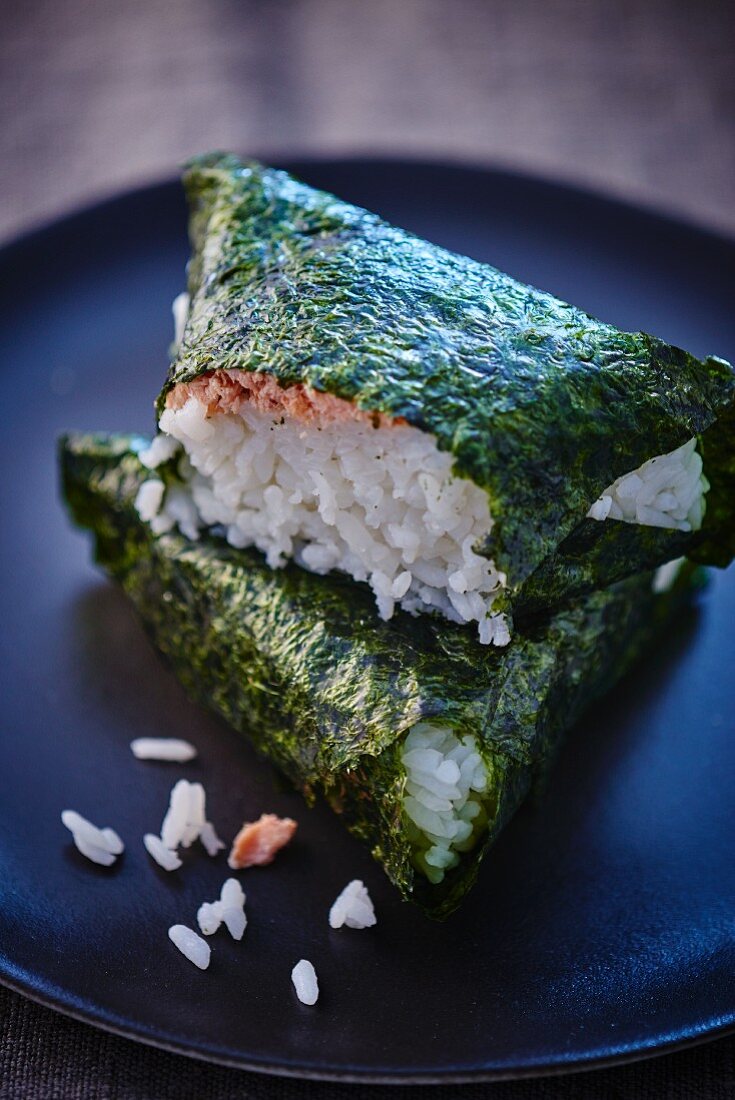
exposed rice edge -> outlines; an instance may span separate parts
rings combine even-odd
[[[587,514],[588,518],[603,522],[609,519],[687,532],[700,530],[706,507],[705,495],[711,486],[704,473],[702,459],[697,449],[697,438],[692,436],[687,442],[670,452],[652,457],[635,469],[617,478],[592,504]]]
[[[280,549],[280,530],[270,539],[240,530],[234,504],[229,518],[219,516],[216,475],[197,473],[209,460],[195,453],[206,445],[205,424],[215,415],[253,416],[300,423],[313,432],[348,423],[390,431],[399,428],[429,441],[438,458],[440,454],[433,436],[407,424],[404,418],[363,411],[354,402],[301,385],[282,386],[269,373],[219,369],[178,384],[169,392],[159,428],[165,433],[172,432],[184,444],[187,454],[182,468],[185,486],[171,485],[163,501],[159,481],[153,477],[140,486],[135,505],[142,519],[150,524],[155,534],[163,534],[176,525],[186,537],[196,540],[203,525],[217,521],[233,546],[256,544],[266,555],[269,565],[278,568],[293,551]],[[294,556],[301,566],[319,573],[342,568],[342,561],[352,562],[345,569],[358,580],[367,580],[374,592],[380,617],[391,618],[396,604],[412,614],[435,611],[458,623],[477,622],[480,643],[506,646],[510,640],[510,628],[504,613],[491,610],[498,592],[506,586],[507,579],[490,558],[477,554],[474,547],[484,541],[492,527],[487,494],[470,480],[451,474],[451,458],[445,454],[440,462],[447,468],[439,475],[432,462],[411,472],[411,478],[427,477],[427,487],[436,485],[437,501],[425,501],[433,520],[442,519],[442,492],[472,494],[478,498],[472,506],[471,537],[465,537],[448,559],[409,552],[413,535],[404,535],[401,514],[392,523],[409,542],[390,543],[390,559],[399,554],[395,574],[383,571],[377,557],[363,559],[351,542],[355,537],[327,518],[321,495],[325,490],[320,483],[316,489],[324,530],[306,541]],[[353,533],[357,524],[367,521],[371,529],[380,530],[359,512],[364,503],[360,497],[370,482],[351,481],[351,474],[343,482],[356,495],[352,505],[341,512]],[[150,469],[173,453],[167,446],[154,444],[145,453]],[[436,532],[451,545],[459,525]],[[407,510],[410,506],[402,492],[393,496]],[[446,566],[442,585],[432,579]],[[192,417],[192,408],[200,410],[201,426]],[[473,582],[468,579],[482,565],[481,576]],[[289,461],[275,445],[278,461]],[[407,445],[408,436],[402,438],[397,454]],[[171,417],[186,416],[178,425]],[[307,493],[315,490],[307,478]],[[257,526],[256,520],[245,520],[246,524]],[[473,551],[466,550],[464,543],[471,543]],[[386,449],[385,438],[378,445]],[[211,494],[205,491],[211,481]]]
[[[428,721],[416,723],[408,732],[399,751],[405,774],[402,801],[414,866],[435,885],[444,880],[445,873],[458,865],[462,855],[474,847],[487,822],[483,800],[490,783],[490,767],[481,754],[477,738],[470,734],[461,734],[447,725]]]

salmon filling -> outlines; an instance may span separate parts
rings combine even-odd
[[[509,625],[496,603],[508,583],[506,576],[485,553],[493,525],[487,493],[468,479],[454,475],[451,454],[439,450],[435,437],[398,418],[361,409],[354,402],[298,384],[283,386],[269,373],[216,369],[171,389],[159,425],[161,433],[140,459],[153,470],[183,447],[178,483],[167,486],[154,476],[142,486],[135,505],[157,535],[175,528],[194,541],[204,529],[217,529],[234,547],[257,547],[273,569],[291,560],[318,575],[338,570],[371,587],[380,617],[390,619],[398,608],[411,614],[435,612],[454,622],[474,625],[481,644],[506,645],[510,639]],[[587,517],[690,530],[701,526],[708,486],[694,438],[670,454],[657,456],[610,485],[590,508]],[[178,341],[188,305],[184,295],[176,316]]]
[[[291,560],[320,575],[337,569],[372,587],[379,615],[388,620],[398,607],[410,613],[437,612],[457,623],[475,623],[480,642],[506,645],[510,636],[505,618],[492,607],[507,578],[480,550],[492,528],[487,494],[474,483],[453,473],[451,455],[438,449],[435,438],[397,418],[368,412],[341,398],[299,384],[283,387],[266,373],[219,370],[172,389],[160,421],[161,436],[141,459],[153,468],[181,443],[185,453],[179,464],[182,482],[167,488],[155,478],[145,484],[138,501],[139,512],[159,534],[175,526],[195,540],[202,530],[216,528],[236,547],[256,546],[274,569]]]

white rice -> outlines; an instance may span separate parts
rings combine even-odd
[[[244,403],[238,412],[209,414],[193,395],[180,410],[166,409],[160,420],[161,432],[146,454],[158,462],[181,443],[186,453],[180,464],[183,482],[164,490],[158,478],[145,480],[135,501],[141,518],[159,535],[176,527],[194,541],[205,527],[219,527],[234,547],[257,546],[273,569],[292,559],[310,571],[322,574],[337,569],[371,586],[381,618],[389,619],[397,606],[413,614],[434,610],[457,623],[476,623],[480,642],[504,646],[511,640],[507,620],[492,607],[508,581],[504,573],[477,551],[492,530],[487,494],[469,480],[452,475],[452,456],[438,450],[434,436],[407,425],[374,426],[362,420],[298,420]],[[708,485],[694,438],[673,452],[654,457],[616,481],[592,504],[587,516],[689,531],[701,527]]]
[[[114,863],[118,855],[124,851],[124,845],[118,834],[112,829],[108,827],[101,829],[94,825],[75,811],[68,809],[61,812],[62,823],[71,833],[76,847],[85,857],[100,865],[109,866]]]
[[[670,590],[673,586],[680,571],[686,560],[683,556],[662,565],[655,571],[652,582],[652,589],[654,593],[661,594]]]
[[[101,830],[107,849],[114,855],[120,855],[124,850],[124,845],[118,834],[112,828],[106,827]]]
[[[705,495],[710,486],[703,472],[702,459],[696,449],[696,438],[692,438],[685,444],[672,452],[652,458],[633,471],[617,479],[601,495],[587,513],[588,517],[600,521],[611,519],[689,532],[698,530],[701,526],[705,510]]]
[[[153,520],[160,510],[164,498],[165,490],[164,482],[156,478],[150,478],[141,484],[136,495],[134,505],[142,520],[149,522]]]
[[[175,784],[170,794],[169,807],[164,817],[161,829],[161,836],[164,846],[172,850],[176,849],[181,842],[185,833],[189,817],[190,798],[188,781],[182,779]]]
[[[204,789],[200,783],[191,783],[182,779],[177,782],[171,791],[169,808],[164,818],[161,830],[161,838],[165,847],[173,850],[180,846],[189,847],[198,836],[206,823],[205,798]]]
[[[319,575],[337,569],[371,586],[381,618],[390,619],[397,605],[412,614],[434,610],[457,623],[476,623],[480,643],[506,646],[511,638],[506,617],[491,608],[508,580],[492,561],[476,552],[493,529],[487,494],[470,480],[452,475],[452,456],[438,449],[434,436],[405,424],[373,426],[362,419],[300,420],[244,402],[237,412],[209,413],[193,395],[181,409],[165,409],[159,424],[161,433],[139,457],[150,470],[171,459],[182,444],[186,454],[178,466],[184,482],[164,491],[158,478],[148,479],[139,489],[135,507],[157,536],[175,528],[194,541],[203,528],[219,526],[232,546],[257,546],[273,569],[291,559]],[[657,456],[613,483],[590,507],[588,517],[601,521],[609,518],[688,531],[701,527],[708,485],[694,439],[669,454]],[[185,291],[173,301],[176,349],[182,341],[190,303]]]
[[[237,879],[229,877],[223,885],[219,899],[213,903],[203,902],[197,913],[197,921],[201,930],[204,935],[213,935],[223,922],[234,940],[238,941],[242,939],[247,923],[247,919],[244,909],[246,897]]]
[[[389,619],[398,605],[413,614],[434,609],[457,623],[476,622],[481,642],[506,645],[510,636],[504,617],[491,609],[506,580],[505,575],[473,549],[487,537],[492,527],[487,495],[469,480],[452,475],[452,456],[438,449],[434,437],[408,425],[375,426],[362,420],[304,421],[267,412],[247,402],[238,413],[217,413],[208,418],[204,406],[192,396],[180,410],[165,410],[160,421],[161,430],[184,445],[187,458],[182,464],[186,487],[172,486],[155,516],[150,514],[159,494],[145,481],[136,506],[158,534],[175,526],[193,540],[204,527],[221,526],[233,546],[257,546],[274,569],[292,558],[305,568],[320,574],[337,569],[371,585],[381,617]]]
[[[244,911],[246,897],[237,879],[229,878],[224,883],[221,891],[220,900],[222,919],[233,939],[241,940],[247,924],[247,918]]]
[[[182,862],[176,852],[166,847],[160,837],[149,833],[144,835],[143,842],[146,849],[149,854],[164,870],[169,871],[176,870],[181,867]]]
[[[306,1005],[314,1005],[318,999],[319,991],[317,977],[312,963],[306,959],[302,959],[292,968],[291,977],[298,999]]]
[[[238,941],[242,939],[247,923],[247,918],[243,910],[238,908],[222,908],[222,919],[230,934],[234,940]]]
[[[160,839],[147,833],[144,842],[149,853],[162,866],[169,870],[176,869],[181,865],[175,850],[179,847],[189,848],[198,838],[210,856],[215,856],[226,846],[218,836],[212,823],[206,817],[206,795],[202,784],[181,779],[175,784],[170,795],[169,807],[162,823]],[[171,857],[172,853],[176,862]]]
[[[333,929],[337,929],[345,925],[350,928],[359,929],[374,926],[376,922],[374,907],[366,887],[360,880],[352,880],[341,892],[331,907],[329,914],[329,924]]]
[[[200,906],[197,912],[197,922],[202,933],[207,936],[214,934],[219,928],[222,922],[221,910],[221,906],[219,901],[211,903],[207,902],[203,902]]]
[[[115,862],[116,858],[115,854],[111,853],[108,848],[99,846],[92,843],[83,835],[74,833],[73,836],[74,843],[79,852],[91,861],[97,864],[105,866],[110,866]]]
[[[198,838],[206,823],[206,797],[202,783],[189,783],[189,806],[186,824],[179,843],[185,848],[189,848]]]
[[[170,460],[180,449],[179,441],[159,433],[152,441],[150,446],[140,451],[138,457],[143,465],[152,470]]]
[[[201,527],[200,517],[188,486],[171,486],[166,495],[165,508],[161,511],[150,521],[151,527],[155,534],[165,533],[177,526],[181,532],[186,537],[193,541],[198,540]]]
[[[213,825],[210,821],[206,821],[201,829],[199,836],[201,842],[210,856],[215,857],[219,851],[225,849],[226,845],[218,836]]]
[[[441,882],[447,871],[459,864],[460,854],[473,846],[478,832],[486,820],[481,799],[489,784],[488,769],[479,752],[476,738],[469,734],[461,736],[448,727],[422,721],[411,728],[400,751],[405,773],[403,809],[412,827],[410,831],[417,866],[433,884]]]
[[[210,963],[211,951],[209,945],[196,932],[184,925],[178,924],[170,927],[168,931],[169,938],[184,956],[202,970],[207,969]]]
[[[187,741],[174,738],[148,738],[142,737],[132,741],[130,745],[132,751],[136,758],[142,760],[170,761],[183,763],[194,759],[197,755],[197,749]]]

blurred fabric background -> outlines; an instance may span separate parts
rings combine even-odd
[[[4,0],[0,48],[0,97],[5,121],[0,133],[0,237],[5,238],[96,198],[175,173],[179,162],[196,152],[218,147],[277,159],[279,155],[375,153],[500,165],[578,184],[676,214],[709,227],[735,234],[735,64],[735,4],[726,0],[262,0]]]

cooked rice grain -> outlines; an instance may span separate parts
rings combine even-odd
[[[183,955],[196,966],[203,970],[208,968],[210,962],[211,952],[209,945],[196,932],[184,925],[178,924],[170,927],[168,931],[169,938]]]
[[[504,617],[490,610],[506,576],[474,548],[485,540],[492,526],[487,495],[469,480],[453,475],[451,454],[439,451],[433,436],[402,423],[374,425],[362,418],[301,420],[243,402],[236,412],[217,412],[210,416],[205,406],[192,395],[181,408],[168,408],[161,417],[160,429],[183,444],[188,458],[182,467],[186,488],[171,488],[155,520],[176,523],[187,537],[196,538],[203,527],[221,526],[229,542],[238,547],[257,546],[274,569],[292,558],[308,570],[321,574],[337,569],[371,585],[380,616],[388,620],[398,605],[408,612],[438,611],[455,622],[475,622],[482,642],[506,645],[509,636]],[[150,502],[146,496],[141,517],[150,521]]]
[[[302,959],[292,968],[291,977],[298,998],[302,1003],[310,1006],[315,1004],[319,995],[318,980],[312,963],[306,959]]]
[[[181,867],[182,862],[176,852],[166,847],[160,837],[150,833],[144,835],[143,842],[148,853],[155,861],[160,866],[167,871],[171,871],[176,870]]]
[[[461,736],[448,727],[422,721],[411,728],[402,746],[401,757],[406,776],[402,806],[410,824],[409,830],[416,866],[432,883],[437,884],[444,879],[446,873],[458,864],[462,853],[473,847],[486,819],[482,798],[489,785],[488,768],[480,753],[477,739],[469,734]]]
[[[197,749],[187,741],[174,738],[150,738],[142,737],[132,741],[130,747],[136,758],[142,760],[167,761],[183,763],[194,759],[197,755]]]
[[[89,860],[100,865],[109,866],[115,862],[117,856],[124,851],[124,845],[118,834],[112,829],[108,827],[101,829],[94,825],[75,811],[68,809],[61,812],[62,823],[71,832],[76,848]]]
[[[345,925],[353,929],[361,929],[376,925],[374,906],[366,888],[361,880],[352,880],[342,891],[331,907],[329,915],[329,924],[335,930]]]
[[[705,510],[705,495],[710,486],[703,472],[702,458],[696,450],[697,438],[692,438],[685,444],[672,452],[652,458],[633,471],[617,479],[601,495],[588,511],[588,517],[600,521],[615,519],[630,523],[675,529],[685,532],[698,530],[701,526]]]

